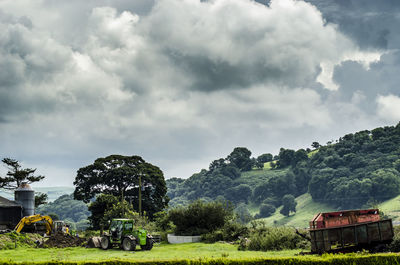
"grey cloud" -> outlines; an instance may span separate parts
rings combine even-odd
[[[177,0],[141,1],[30,1],[23,8],[15,1],[0,1],[0,21],[2,37],[0,43],[0,134],[5,141],[0,144],[0,157],[12,156],[34,167],[44,167],[43,174],[58,176],[70,184],[77,169],[92,162],[98,157],[114,153],[142,155],[145,159],[160,166],[168,176],[188,177],[195,171],[207,166],[212,159],[225,156],[236,146],[247,146],[257,155],[264,152],[278,152],[280,147],[294,148],[307,147],[314,140],[322,142],[340,137],[345,133],[382,124],[381,116],[391,112],[396,98],[390,97],[381,98],[379,107],[382,114],[367,113],[362,107],[363,94],[370,105],[377,93],[396,94],[397,71],[398,55],[393,50],[367,69],[355,61],[342,62],[350,55],[377,47],[385,47],[385,43],[376,45],[377,34],[359,37],[342,27],[347,15],[339,14],[346,8],[339,4],[317,3],[328,23],[323,18],[317,8],[301,1],[281,0],[256,2],[244,0],[184,1]],[[315,80],[322,72],[321,62],[337,65],[334,72],[334,81],[340,85],[339,90],[333,93]],[[381,36],[389,48],[398,36],[390,27],[389,33]],[[360,50],[352,40],[368,39],[368,49]],[[336,21],[347,36],[330,23]],[[388,28],[379,24],[372,32]],[[383,83],[378,92],[373,83]]]
[[[362,1],[354,0],[335,0],[331,1],[317,0],[306,0],[320,9],[327,22],[333,23],[338,25],[340,30],[348,36],[356,41],[359,46],[365,48],[372,48],[390,49],[399,47],[400,41],[400,30],[398,26],[400,17],[398,16],[400,9],[400,2],[393,0],[378,1],[372,0],[366,0]]]

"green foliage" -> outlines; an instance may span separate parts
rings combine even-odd
[[[144,161],[141,157],[137,156],[110,155],[108,157],[96,159],[94,163],[78,170],[74,183],[76,187],[74,193],[74,198],[88,202],[98,194],[103,193],[125,198],[127,200],[138,202],[139,187],[139,175],[141,178],[141,184],[143,189],[142,193],[142,210],[146,212],[151,216],[155,213],[165,208],[168,204],[168,198],[166,195],[167,190],[166,185],[162,171],[157,167]],[[135,211],[139,211],[137,202],[134,206]]]
[[[289,216],[290,214],[290,212],[296,212],[296,207],[297,203],[294,196],[290,194],[286,194],[282,199],[282,202],[283,206],[281,210],[280,209],[280,213],[286,216]]]
[[[241,202],[248,203],[248,199],[250,198],[252,194],[252,190],[249,185],[245,184],[240,184],[240,185],[230,188],[225,191],[225,198],[235,204],[237,204]]]
[[[100,194],[96,199],[95,201],[90,204],[88,209],[91,213],[92,214],[88,217],[92,229],[97,230],[101,228],[102,226],[104,229],[104,225],[102,221],[106,211],[113,208],[113,206],[119,202],[119,199],[115,196],[107,194]]]
[[[200,200],[197,200],[185,207],[180,207],[172,209],[168,213],[170,222],[171,220],[176,227],[175,230],[175,235],[198,235],[207,233],[212,232],[219,228],[223,227],[225,223],[229,220],[233,218],[233,208],[229,203],[224,204],[221,202],[212,202],[206,203]]]
[[[35,247],[36,245],[35,241],[40,240],[43,238],[38,234],[26,234],[14,232],[12,232],[8,233],[0,234],[0,250],[12,249],[24,247]]]
[[[263,203],[262,205],[261,203],[259,214],[254,217],[257,218],[263,218],[271,216],[276,210],[275,206],[272,205],[267,203]]]
[[[250,237],[249,235],[250,242],[248,245],[248,250],[258,250],[269,251],[273,250],[296,249],[309,249],[309,242],[303,238],[296,234],[294,229],[286,227],[268,227],[264,222],[260,221],[253,221],[250,230]]]
[[[90,213],[88,210],[88,207],[84,202],[73,199],[73,194],[69,195],[63,195],[54,201],[47,204],[41,205],[35,211],[43,215],[48,215],[53,216],[61,220],[69,220],[74,226],[78,223],[80,223],[80,227],[83,228],[82,226],[87,220]]]
[[[226,222],[222,228],[215,230],[206,234],[202,235],[202,241],[208,243],[212,243],[220,241],[233,242],[234,242],[238,241],[240,237],[247,237],[249,233],[248,227],[244,225],[237,222],[231,221],[227,222]]]
[[[250,157],[251,155],[251,151],[244,147],[236,147],[227,158],[227,161],[231,164],[238,168],[241,171],[246,171],[251,170],[252,166],[253,166],[253,162]]]
[[[235,210],[234,211],[236,215],[236,220],[241,223],[244,224],[246,224],[250,222],[253,218],[246,205],[247,204],[241,203],[235,208]]]
[[[40,175],[38,176],[34,176],[36,169],[27,168],[23,169],[18,161],[14,159],[8,158],[3,158],[2,161],[8,169],[7,176],[5,177],[0,177],[0,188],[9,189],[15,189],[21,185],[22,183],[26,183],[30,184],[31,183],[40,181],[46,177]]]
[[[48,196],[47,194],[39,192],[38,191],[35,195],[35,207],[36,209],[39,205],[46,204],[47,204]]]
[[[347,209],[361,207],[369,201],[376,201],[380,202],[396,196],[400,193],[400,174],[397,168],[397,162],[400,156],[400,123],[394,127],[389,127],[377,128],[371,131],[361,131],[354,134],[349,134],[342,137],[336,142],[338,143],[320,147],[318,152],[311,157],[308,164],[310,178],[309,185],[309,191],[315,201],[322,202],[326,202],[334,206]]]
[[[269,153],[264,153],[266,154],[263,154],[257,157],[257,162],[259,162],[264,163],[269,162],[273,160],[273,155]]]

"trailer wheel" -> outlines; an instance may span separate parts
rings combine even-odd
[[[109,237],[105,236],[104,235],[101,239],[100,245],[103,250],[106,250],[110,248],[111,247],[111,243]]]
[[[122,242],[122,246],[123,250],[128,251],[134,251],[136,247],[136,245],[135,241],[134,241],[127,237],[125,237]]]

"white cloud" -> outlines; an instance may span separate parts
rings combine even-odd
[[[378,107],[377,111],[379,116],[384,120],[386,121],[393,122],[398,122],[400,119],[400,97],[394,95],[390,95],[384,96],[380,95],[377,99]]]

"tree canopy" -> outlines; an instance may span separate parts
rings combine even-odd
[[[0,177],[0,188],[9,189],[15,189],[19,187],[22,183],[26,183],[30,184],[31,183],[40,181],[46,177],[41,175],[37,176],[34,175],[36,169],[27,168],[23,168],[17,160],[9,158],[3,158],[2,161],[8,169],[7,176],[3,177]]]
[[[139,204],[139,177],[141,178],[142,192],[142,210],[146,212],[151,216],[156,212],[160,211],[165,208],[168,204],[169,199],[166,195],[167,189],[163,173],[158,167],[146,162],[139,156],[110,155],[104,158],[99,158],[95,160],[93,164],[89,165],[78,170],[74,183],[75,187],[74,198],[88,202],[97,195],[102,194],[108,194],[116,196],[122,200],[122,198],[133,204],[133,208],[138,212]]]

